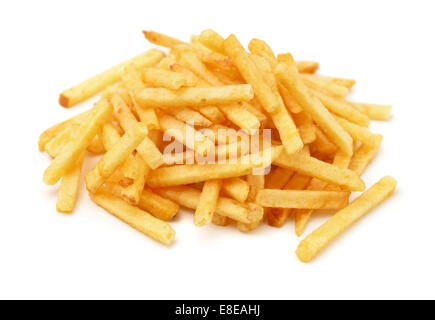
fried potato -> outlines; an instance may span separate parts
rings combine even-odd
[[[378,146],[371,146],[362,144],[357,150],[353,156],[351,160],[349,165],[349,169],[353,171],[357,174],[360,175],[364,172],[368,165],[373,159],[377,153],[380,147],[380,143]]]
[[[343,209],[338,212],[322,225],[301,241],[296,251],[296,254],[301,261],[308,262],[315,258],[319,252],[323,249],[333,240],[354,223],[394,193],[397,182],[393,177],[386,176],[367,190]]]
[[[366,103],[353,103],[351,102],[349,103],[357,109],[365,113],[370,119],[371,120],[375,120],[386,121],[390,118],[391,108],[393,108],[389,105],[368,104]]]
[[[166,245],[170,245],[173,241],[175,234],[175,232],[169,224],[152,216],[152,215],[147,212],[129,204],[116,196],[102,193],[97,193],[95,194],[90,194],[91,199],[98,205],[106,210],[113,215],[149,237]]]
[[[154,65],[164,57],[164,53],[156,49],[152,49],[148,51],[107,70],[79,84],[64,91],[60,95],[59,100],[59,104],[67,108],[71,107],[93,96],[108,86],[120,80],[121,78],[121,74],[125,66],[134,63],[138,68],[142,68]]]
[[[319,64],[318,62],[310,61],[296,61],[296,66],[299,72],[302,73],[306,73],[311,74],[316,72],[319,66]]]
[[[224,38],[212,29],[208,29],[203,31],[202,31],[198,39],[202,44],[211,50],[215,51],[222,54],[226,54],[223,46]]]
[[[74,140],[72,140],[63,148],[61,153],[56,157],[45,171],[43,178],[45,184],[54,185],[64,175],[70,170],[78,157],[82,154],[94,137],[101,129],[105,122],[109,119],[112,114],[113,110],[112,106],[105,100],[101,100],[96,103],[91,113],[78,129],[78,133],[74,136]]]
[[[359,141],[364,144],[373,147],[377,147],[381,144],[382,140],[382,135],[373,133],[366,128],[355,124],[341,118],[337,117],[336,118],[339,123],[351,136],[355,140]]]
[[[166,110],[166,111],[177,119],[183,122],[188,123],[192,123],[196,126],[203,127],[208,127],[212,125],[213,124],[210,120],[203,116],[200,112],[193,110],[189,108],[182,108],[178,109],[172,109]]]
[[[222,185],[222,180],[209,180],[204,182],[202,190],[194,215],[194,224],[197,226],[201,226],[212,223],[213,214],[216,209],[216,207]]]
[[[307,87],[317,92],[319,92],[329,96],[339,98],[343,98],[349,93],[349,89],[346,87],[330,82],[331,83],[326,83],[316,78],[311,77],[304,74],[300,74],[300,77]]]
[[[233,104],[231,105],[224,105],[220,106],[220,109],[225,115],[228,119],[240,128],[244,130],[248,133],[254,134],[260,127],[260,122],[257,117],[243,107],[238,104]]]
[[[140,106],[145,107],[168,107],[172,108],[193,107],[198,107],[214,105],[222,105],[229,104],[241,101],[250,101],[253,97],[252,86],[244,84],[242,85],[238,85],[204,88],[182,88],[176,91],[172,91],[164,88],[146,88],[139,92],[135,97]]]
[[[299,154],[288,155],[285,153],[281,153],[273,162],[273,164],[286,168],[294,170],[308,176],[315,177],[330,183],[338,185],[349,191],[361,191],[365,189],[365,184],[355,172],[347,169],[341,169],[335,166],[319,160],[315,158],[298,153]]]
[[[72,167],[69,172],[64,175],[61,181],[57,199],[56,208],[58,212],[69,213],[73,211],[76,202],[78,191],[79,183],[81,175],[81,171],[84,157],[83,153]]]

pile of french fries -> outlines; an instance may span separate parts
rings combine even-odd
[[[370,120],[388,120],[391,106],[350,102],[345,97],[355,84],[354,80],[314,74],[320,64],[309,61],[295,61],[290,53],[275,55],[266,42],[258,39],[250,40],[247,52],[234,35],[224,38],[213,30],[206,30],[187,43],[153,31],[144,31],[145,38],[152,43],[169,49],[168,53],[152,49],[62,92],[58,101],[62,106],[69,108],[97,94],[102,93],[93,108],[48,129],[40,135],[39,150],[47,152],[53,159],[43,176],[43,181],[50,186],[60,182],[56,210],[66,213],[72,212],[76,201],[84,161],[88,153],[102,155],[95,167],[85,174],[86,187],[92,200],[112,214],[148,236],[166,245],[173,243],[175,232],[169,224],[181,207],[194,210],[193,218],[195,226],[203,226],[211,223],[222,226],[232,225],[244,232],[254,231],[263,222],[274,227],[282,227],[290,218],[294,220],[296,235],[301,236],[311,216],[323,209],[337,210],[326,222],[300,242],[295,254],[304,262],[310,261],[334,238],[394,192],[396,181],[387,175],[349,204],[351,191],[365,191],[365,184],[360,177],[380,148],[382,136],[368,130]],[[168,153],[169,146],[178,147]]]

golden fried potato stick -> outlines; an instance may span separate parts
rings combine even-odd
[[[294,210],[295,224],[295,232],[297,236],[301,236],[311,216],[314,211],[313,209],[300,209],[298,210]],[[351,158],[352,157],[341,152],[337,152],[335,156],[333,161],[333,165],[339,168],[343,169],[348,168]],[[306,190],[312,190],[317,191],[333,189],[332,186],[337,187],[334,185],[330,185],[326,182],[316,178],[312,178]],[[344,203],[348,203],[348,199],[345,199]],[[339,189],[334,191],[340,191]]]
[[[308,262],[315,258],[319,252],[323,249],[333,240],[337,237],[345,230],[367,213],[377,206],[394,193],[397,182],[394,178],[387,176],[380,180],[348,205],[348,206],[335,214],[322,225],[311,233],[305,239],[301,241],[296,251],[296,254],[301,261]]]
[[[230,121],[236,125],[243,130],[250,134],[254,134],[260,127],[260,122],[257,117],[241,105],[237,104],[233,104],[229,105],[224,105],[220,106],[220,109]]]
[[[112,106],[105,100],[101,100],[96,103],[88,117],[83,121],[78,130],[78,132],[70,142],[63,148],[61,153],[56,157],[45,171],[43,178],[44,184],[53,185],[58,182],[60,178],[68,172],[75,162],[84,151],[97,133],[100,131],[104,123],[108,121],[112,114],[113,110]]]
[[[343,102],[338,99],[329,96],[317,91],[313,90],[314,93],[328,110],[333,113],[346,119],[358,125],[365,127],[369,127],[369,120],[368,116],[354,108],[347,103]]]
[[[71,125],[67,127],[47,143],[44,148],[46,153],[50,155],[53,158],[60,154],[62,150],[65,146],[67,144],[70,142],[71,138],[74,134],[79,126],[79,124],[71,124]]]
[[[215,212],[220,191],[222,187],[222,180],[209,180],[204,182],[202,190],[194,215],[194,224],[197,226],[203,226],[212,222],[213,214]]]
[[[246,176],[246,180],[250,186],[247,201],[251,203],[247,204],[252,206],[255,201],[256,196],[260,190],[264,189],[265,181],[265,176],[259,174],[253,175],[255,174],[250,174]],[[236,226],[237,226],[238,230],[242,232],[250,232],[254,230],[262,223],[262,219],[264,214],[264,209],[260,206],[255,206],[252,210],[258,209],[262,211],[258,211],[259,215],[258,219],[255,219],[255,221],[248,223],[237,222]]]
[[[240,178],[231,178],[223,180],[222,190],[225,194],[238,201],[242,203],[244,203],[247,199],[249,191],[249,184],[244,180]]]
[[[186,85],[186,80],[182,74],[178,73],[157,68],[146,68],[142,70],[142,78],[145,84],[150,85],[154,87],[161,87],[176,90]]]
[[[318,62],[310,61],[296,61],[296,66],[299,72],[302,73],[312,74],[316,72],[319,66],[319,64]]]
[[[156,189],[155,191],[162,196],[171,200],[177,203],[181,206],[191,209],[196,210],[200,199],[201,191],[191,187],[185,186],[179,186],[181,187],[176,187]],[[249,211],[248,206],[231,199],[220,196],[217,202],[215,212],[216,213],[222,216],[231,218],[231,219],[242,222],[247,223],[251,222],[249,219]]]
[[[299,134],[304,144],[309,144],[316,140],[316,127],[311,118],[303,112],[301,112],[296,114],[292,114],[292,117],[299,132]]]
[[[319,92],[329,96],[339,98],[343,98],[349,93],[349,89],[346,87],[330,82],[331,83],[326,83],[319,79],[308,76],[304,74],[300,74],[300,77],[307,87],[317,92]]]
[[[295,98],[304,110],[322,129],[331,140],[335,144],[344,152],[350,154],[353,152],[352,139],[349,135],[338,123],[318,99],[311,92],[303,83],[294,67],[290,67],[283,63],[279,63],[275,69],[275,74]]]
[[[297,114],[303,111],[299,104],[295,99],[289,92],[286,87],[285,87],[280,83],[282,82],[278,82],[278,89],[280,94],[287,109],[294,114]]]
[[[59,100],[59,104],[67,108],[71,107],[93,96],[108,86],[120,80],[124,67],[132,63],[134,63],[138,68],[142,68],[154,65],[164,57],[164,53],[156,49],[152,49],[148,51],[107,70],[79,84],[64,91],[60,95]]]
[[[174,72],[181,74],[184,78],[186,82],[185,86],[188,87],[194,87],[198,84],[199,78],[191,71],[178,63],[173,63],[169,65],[169,69]]]
[[[69,213],[73,211],[77,198],[79,184],[84,156],[84,152],[72,167],[69,172],[64,175],[61,181],[57,198],[56,208],[58,212]]]
[[[298,209],[339,209],[346,205],[342,203],[348,199],[348,192],[326,191],[296,190],[263,189],[258,192],[256,200],[258,204],[265,207]]]
[[[90,194],[91,199],[98,205],[106,210],[113,215],[149,237],[166,245],[170,245],[173,241],[175,234],[175,232],[168,223],[154,217],[147,212],[131,205],[119,198],[110,194],[100,193]]]
[[[273,162],[273,164],[282,167],[294,170],[308,176],[314,177],[342,187],[346,190],[353,191],[361,191],[365,189],[365,185],[361,178],[353,171],[346,169],[342,169],[335,166],[319,160],[313,157],[307,156],[299,153],[291,155],[287,155],[284,151]]]
[[[381,144],[382,140],[382,135],[373,133],[366,128],[355,124],[348,121],[342,118],[336,117],[337,120],[342,127],[351,135],[354,140],[359,141],[364,144],[373,147],[377,147]]]
[[[141,158],[145,161],[149,168],[153,170],[159,167],[164,163],[163,159],[163,155],[154,143],[150,138],[146,137],[136,148],[137,153],[141,156]]]
[[[266,167],[272,161],[278,157],[282,150],[282,146],[272,147],[270,151],[270,159],[266,153],[261,152],[257,154],[244,156],[238,159],[237,163],[215,164],[195,164],[179,165],[168,167],[161,167],[151,172],[148,178],[147,185],[152,188],[156,188],[176,186],[200,182],[208,180],[223,179],[243,176],[251,173],[253,168]]]
[[[90,143],[88,147],[87,148],[88,151],[94,154],[102,154],[106,151],[102,142],[101,134],[100,133],[96,135]]]
[[[205,88],[182,88],[176,91],[172,91],[164,88],[146,88],[139,92],[135,97],[139,105],[143,107],[168,107],[172,108],[193,107],[200,107],[214,105],[223,105],[241,101],[250,101],[253,97],[253,92],[252,87],[248,84],[244,84],[240,85],[236,85]]]
[[[150,170],[150,169],[138,152],[134,157],[134,163],[129,167],[135,169],[133,173],[125,174],[126,177],[131,177],[133,182],[127,186],[123,188],[122,193],[122,198],[128,202],[133,205],[139,205],[140,197]]]
[[[38,143],[39,151],[45,151],[45,147],[50,141],[56,137],[63,131],[74,124],[80,124],[88,117],[92,110],[88,110],[62,122],[55,125],[46,130],[40,135]]]
[[[127,131],[117,143],[110,149],[106,153],[99,161],[95,167],[86,175],[86,182],[87,188],[91,193],[95,193],[105,180],[114,172],[116,168],[122,164],[146,136],[148,132],[146,126],[142,123],[138,123]]]
[[[152,31],[143,31],[143,33],[146,39],[150,42],[154,44],[168,48],[171,48],[177,45],[183,44],[185,43],[177,39],[163,34]]]
[[[351,105],[360,111],[363,112],[372,120],[386,121],[389,120],[392,106],[390,105],[369,104],[367,103],[357,103],[349,102]]]
[[[371,146],[362,144],[356,151],[351,160],[349,165],[349,169],[355,172],[356,174],[361,175],[375,156],[379,150],[380,146],[380,144],[377,146]]]
[[[200,42],[202,44],[209,49],[216,52],[223,54],[225,54],[223,43],[225,39],[219,34],[213,30],[212,29],[208,29],[201,32],[198,39]]]
[[[347,88],[350,89],[355,85],[356,81],[352,79],[340,78],[324,76],[311,74],[306,74],[305,77],[309,79],[311,78],[318,82],[323,82],[326,84],[333,83]]]
[[[136,110],[140,120],[142,122],[146,125],[149,130],[159,130],[161,129],[159,121],[156,113],[154,109],[150,108],[145,108],[138,107]]]

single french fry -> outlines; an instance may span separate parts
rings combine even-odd
[[[194,216],[194,224],[197,226],[201,226],[212,223],[213,214],[216,208],[217,203],[222,185],[222,180],[209,180],[204,183],[202,190]]]
[[[140,107],[136,109],[136,110],[138,114],[140,121],[144,123],[146,125],[149,130],[159,130],[161,129],[159,121],[156,113],[154,109],[150,108],[140,108]]]
[[[61,181],[59,190],[57,198],[56,208],[58,212],[69,213],[73,211],[76,202],[78,191],[79,183],[81,175],[81,171],[84,157],[84,154],[82,154],[77,161],[73,166],[70,171],[66,173],[63,177]]]
[[[323,82],[326,84],[333,83],[347,88],[350,89],[355,85],[356,81],[352,79],[340,78],[324,76],[311,74],[306,74],[305,77],[309,79],[311,78],[314,79],[319,82]]]
[[[299,113],[303,110],[299,104],[296,100],[289,92],[286,87],[283,86],[281,82],[278,82],[277,84],[279,92],[284,103],[287,109],[294,114],[298,114]]]
[[[351,102],[349,103],[357,109],[363,112],[372,120],[374,120],[387,121],[390,117],[391,110],[392,106],[390,105],[380,105],[376,104],[360,103],[355,103]]]
[[[143,31],[143,33],[146,39],[150,42],[154,44],[168,48],[172,48],[177,45],[183,44],[185,43],[181,41],[172,37],[159,33],[152,31]]]
[[[155,193],[150,190],[145,188],[142,193],[140,198],[139,207],[144,210],[149,212],[155,217],[165,221],[169,221],[173,219],[174,216],[178,213],[179,209],[179,205],[176,203]]]
[[[245,84],[240,85],[224,86],[219,87],[201,88],[182,88],[176,91],[172,91],[168,89],[160,88],[146,88],[139,92],[135,97],[140,106],[145,107],[169,107],[173,108],[192,107],[200,107],[208,105],[223,105],[241,101],[250,101],[253,97],[252,86]]]
[[[145,83],[154,87],[161,87],[175,90],[180,88],[186,84],[186,81],[182,74],[178,73],[157,68],[146,68],[142,70],[142,78]]]
[[[331,83],[326,83],[321,80],[306,75],[302,73],[300,76],[302,80],[308,88],[309,88],[317,92],[319,92],[329,96],[340,98],[344,98],[349,92],[349,88],[330,82]]]
[[[257,197],[257,203],[265,207],[312,209],[337,209],[343,207],[343,201],[349,197],[347,192],[325,191],[295,190],[263,189],[258,192]]]
[[[356,109],[346,103],[317,91],[313,91],[314,93],[328,110],[333,113],[346,119],[354,123],[364,127],[368,127],[369,123],[369,118],[365,114],[360,112]]]
[[[201,191],[191,187],[181,186],[182,187],[177,187],[156,189],[155,191],[162,196],[167,198],[177,203],[181,206],[191,209],[196,210],[200,199]],[[234,220],[246,223],[250,222],[249,217],[248,219],[249,211],[247,205],[244,205],[234,200],[220,196],[217,202],[215,212],[216,213],[222,216],[228,217]]]
[[[211,50],[215,51],[222,54],[225,54],[225,49],[224,51],[223,43],[225,39],[219,34],[213,30],[212,29],[209,29],[202,31],[198,38],[201,43],[205,46]]]
[[[242,203],[244,203],[247,199],[249,191],[249,184],[244,180],[240,178],[231,178],[223,180],[223,182],[222,191],[229,196],[234,199]]]
[[[83,122],[89,115],[91,112],[91,110],[88,110],[62,122],[55,125],[44,131],[40,136],[38,142],[39,151],[44,151],[46,146],[52,139],[56,137],[63,131],[68,127],[69,127],[74,124],[79,124]]]
[[[198,84],[199,78],[191,71],[178,63],[174,63],[169,66],[169,67],[171,71],[181,74],[185,80],[185,86],[188,87],[194,87]]]
[[[126,131],[130,128],[134,126],[138,121],[128,106],[125,102],[121,97],[120,95],[116,94],[114,95],[113,95],[110,101],[112,104],[114,108],[114,116],[116,120],[117,120],[124,131]]]
[[[296,66],[299,72],[301,73],[305,73],[312,74],[316,72],[319,66],[319,64],[318,62],[310,61],[296,61]]]
[[[223,179],[243,176],[250,173],[253,168],[262,167],[266,167],[272,161],[278,157],[282,150],[281,146],[277,147],[272,147],[270,152],[261,153],[253,155],[246,155],[238,159],[237,163],[217,164],[202,164],[180,165],[168,167],[161,167],[151,172],[148,178],[147,185],[152,188],[169,187],[195,183],[208,180]]]
[[[337,122],[323,105],[310,91],[299,78],[297,72],[294,67],[290,67],[283,63],[279,63],[275,69],[275,73],[276,75],[295,98],[304,110],[322,129],[329,138],[344,152],[350,154],[353,152],[352,139],[349,135]]]
[[[356,151],[353,156],[351,160],[348,168],[357,174],[360,175],[364,172],[368,165],[373,159],[379,150],[380,146],[380,144],[377,146],[371,146],[362,144]]]
[[[79,127],[79,124],[73,124],[67,127],[47,143],[44,148],[46,153],[48,154],[53,158],[60,154],[65,145],[69,143],[72,137],[75,133],[76,132],[78,127]]]
[[[106,87],[120,80],[122,72],[125,66],[134,63],[138,68],[142,68],[154,65],[164,57],[164,53],[156,49],[152,49],[148,51],[124,62],[101,73],[81,83],[62,92],[59,98],[59,103],[63,106],[67,108],[71,107],[93,96],[104,89]]]
[[[214,213],[213,216],[212,223],[219,226],[228,226],[231,222],[232,220],[229,218],[225,216],[220,215],[216,213]]]
[[[364,144],[373,147],[377,147],[381,144],[382,140],[382,135],[373,133],[366,128],[355,124],[348,121],[342,118],[337,117],[336,119],[343,128],[351,135],[353,139],[359,141]]]
[[[380,180],[354,200],[345,208],[335,214],[322,225],[301,241],[296,251],[296,254],[301,261],[308,262],[317,256],[317,254],[344,231],[366,214],[394,193],[397,182],[394,178],[387,176]]]
[[[198,108],[198,111],[215,124],[220,124],[226,121],[225,117],[216,106],[206,106]]]
[[[105,100],[101,100],[96,103],[92,111],[87,118],[81,125],[78,130],[78,132],[70,142],[63,148],[61,153],[53,160],[49,167],[45,170],[43,178],[44,182],[49,185],[53,185],[58,182],[61,177],[68,172],[78,157],[82,154],[94,137],[101,129],[105,122],[109,119],[112,114],[113,110],[112,106]]]
[[[98,205],[106,210],[113,215],[149,237],[166,245],[170,245],[173,241],[175,234],[175,232],[168,223],[154,217],[147,212],[131,205],[119,198],[109,194],[98,193],[94,194],[90,194],[91,199]]]
[[[133,151],[146,136],[148,131],[145,125],[141,123],[137,123],[135,126],[128,130],[116,144],[110,149],[107,152],[99,161],[95,167],[86,175],[86,184],[88,189],[91,193],[95,193],[107,177],[111,175],[118,166],[122,164]]]
[[[353,171],[346,169],[342,169],[335,166],[319,160],[315,158],[298,153],[292,155],[288,155],[284,152],[279,155],[272,163],[276,165],[294,170],[308,176],[315,177],[330,183],[338,185],[349,191],[361,191],[365,189],[365,185],[361,178]]]
[[[138,205],[139,203],[141,194],[144,188],[145,183],[150,170],[146,163],[140,155],[136,154],[134,157],[135,160],[132,166],[134,167],[135,171],[131,174],[126,176],[132,178],[133,181],[134,182],[124,188],[121,193],[123,199],[130,203],[134,205]]]

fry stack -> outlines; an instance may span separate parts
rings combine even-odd
[[[168,223],[178,213],[180,206],[194,211],[193,221],[196,226],[211,224],[235,227],[244,232],[251,232],[263,223],[280,228],[290,219],[294,220],[296,235],[302,235],[312,215],[322,209],[337,210],[328,221],[301,241],[296,253],[302,261],[309,262],[336,236],[393,193],[397,181],[386,176],[349,204],[349,197],[352,191],[361,192],[366,188],[361,176],[380,148],[382,136],[368,130],[370,120],[388,120],[391,106],[346,101],[346,96],[355,84],[354,80],[315,74],[320,64],[310,61],[295,61],[290,53],[275,54],[266,42],[256,39],[250,40],[247,51],[234,35],[224,38],[213,30],[206,30],[186,42],[152,31],[144,31],[145,37],[152,43],[166,48],[168,52],[152,49],[60,93],[59,103],[67,109],[101,92],[100,98],[91,109],[52,127],[42,133],[39,140],[39,149],[48,153],[54,159],[44,173],[43,180],[48,186],[60,182],[57,206],[59,212],[72,212],[76,201],[83,163],[88,153],[102,155],[96,166],[84,174],[87,189],[92,200],[112,214],[148,236],[166,245],[172,244],[175,232]]]

